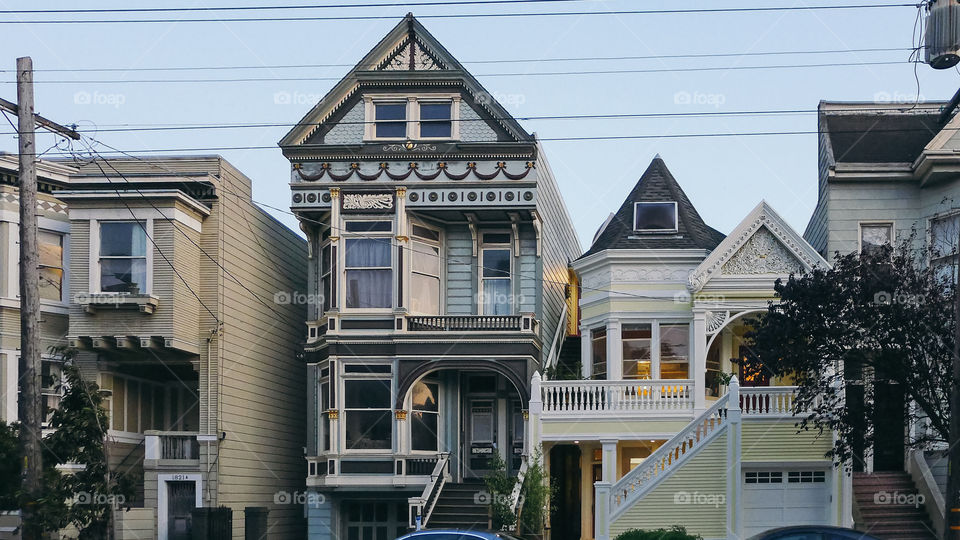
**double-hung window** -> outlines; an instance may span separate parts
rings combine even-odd
[[[450,140],[459,138],[460,107],[461,99],[459,94],[381,94],[364,96],[366,121],[363,138],[368,141],[425,140]]]
[[[387,139],[391,138],[400,139],[407,137],[407,101],[391,101],[389,102],[378,102],[374,104],[375,116],[375,134],[376,138]]]
[[[422,381],[415,384],[412,390],[412,401],[411,406],[412,412],[410,425],[411,433],[411,449],[415,451],[438,451],[439,437],[439,386],[437,382]]]
[[[885,246],[892,245],[893,239],[893,223],[860,223],[860,251],[864,254],[871,254],[876,253]]]
[[[343,380],[344,398],[344,413],[345,445],[348,450],[390,450],[392,446],[392,429],[393,423],[391,378],[366,378],[347,379]]]
[[[332,246],[327,239],[326,242],[321,248],[320,273],[320,282],[319,286],[321,297],[320,302],[320,317],[331,309],[332,289]]]
[[[131,221],[100,222],[100,243],[99,256],[100,278],[100,291],[137,294],[147,294],[147,237],[144,223]]]
[[[621,341],[623,364],[623,379],[688,379],[689,373],[690,326],[686,323],[663,322],[655,321],[650,323],[626,324],[622,328]]]
[[[511,272],[511,260],[512,256],[510,244],[511,237],[510,233],[485,233],[482,236],[483,244],[480,263],[482,311],[483,315],[508,315],[513,313],[513,302]]]
[[[659,343],[660,379],[687,379],[689,375],[689,349],[690,339],[689,324],[683,323],[659,324]]]
[[[930,255],[932,264],[944,278],[955,277],[957,273],[958,257],[958,242],[960,242],[960,213],[946,216],[930,219]]]
[[[47,231],[38,231],[37,236],[39,255],[39,289],[41,299],[62,302],[62,290],[64,270],[63,265],[63,235]]]
[[[346,236],[344,247],[345,307],[353,309],[372,309],[389,308],[393,306],[393,283],[394,279],[391,234],[392,223],[388,221],[355,221],[346,223]]]
[[[424,315],[440,315],[441,283],[440,232],[433,229],[415,224],[412,227],[411,249],[410,304],[412,313]]]
[[[597,379],[606,379],[607,373],[607,333],[606,328],[598,328],[592,330],[590,335],[591,339],[591,348],[592,378]]]
[[[419,102],[419,138],[442,138],[447,139],[452,136],[452,104],[449,100],[444,102]]]
[[[624,325],[621,332],[623,368],[622,375],[624,379],[652,379],[652,328],[650,324],[636,324],[634,325]]]

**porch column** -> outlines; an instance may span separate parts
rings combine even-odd
[[[621,324],[619,320],[614,319],[607,322],[607,335],[606,339],[607,357],[607,380],[622,380],[622,370],[623,364],[622,357]]]
[[[601,440],[602,450],[602,474],[601,481],[607,483],[612,484],[616,481],[617,441],[616,439],[605,439]]]
[[[707,342],[706,329],[706,312],[703,310],[694,310],[692,354],[693,360],[691,367],[693,371],[692,376],[694,383],[694,404],[695,414],[698,414],[706,409],[705,390],[706,359],[707,353],[706,346]]]
[[[736,540],[743,538],[741,460],[742,443],[741,414],[739,395],[739,383],[735,375],[729,385],[727,409],[727,421],[729,425],[727,439],[727,475],[726,498],[728,540]]]
[[[581,331],[581,371],[583,379],[590,379],[592,375],[592,333],[590,328],[583,328]]]
[[[609,523],[609,503],[611,488],[611,484],[607,482],[597,482],[594,484],[595,490],[595,510],[596,516],[594,524],[594,536],[595,540],[610,540]]]
[[[524,454],[530,459],[534,458],[538,449],[542,451],[541,444],[541,423],[540,421],[543,407],[541,393],[541,384],[542,380],[539,372],[535,371],[531,380],[531,398],[529,404],[529,408],[525,415],[526,436],[524,440]]]

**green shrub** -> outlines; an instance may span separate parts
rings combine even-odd
[[[644,530],[638,529],[632,529],[624,532],[617,536],[614,540],[702,540],[702,536],[689,534],[683,526],[674,526],[669,529]]]

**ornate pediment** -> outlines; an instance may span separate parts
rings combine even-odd
[[[411,70],[416,71],[426,71],[447,69],[439,59],[425,48],[423,44],[416,39],[408,38],[378,64],[376,70],[381,71]]]
[[[761,226],[721,268],[722,275],[788,274],[798,272],[803,269],[803,263],[778,239],[765,226]]]

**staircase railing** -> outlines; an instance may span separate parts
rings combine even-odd
[[[517,524],[519,524],[520,513],[522,512],[523,499],[521,495],[522,488],[529,465],[527,456],[523,456],[521,464],[517,474],[517,480],[510,494],[511,513],[517,517]]]
[[[408,499],[409,513],[409,527],[419,530],[426,527],[443,487],[449,478],[449,453],[440,453],[431,475],[431,479],[419,497],[412,497]]]
[[[566,328],[566,318],[568,307],[565,301],[562,311],[558,320],[558,325],[549,350],[547,361],[544,367],[544,373],[546,373],[556,365],[559,357],[559,348],[562,344],[561,336],[563,336]]]
[[[614,518],[628,508],[656,485],[660,479],[671,473],[685,457],[720,433],[727,424],[727,411],[728,403],[738,403],[737,388],[731,384],[730,392],[716,401],[713,405],[681,431],[645,459],[642,464],[625,475],[617,482],[611,486],[609,498],[610,518]]]

